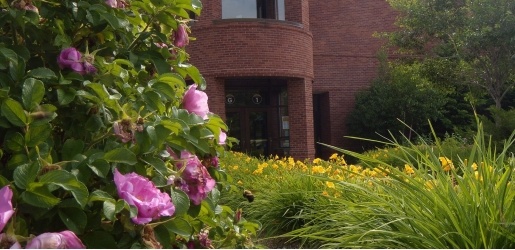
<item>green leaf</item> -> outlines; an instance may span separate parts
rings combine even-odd
[[[10,61],[9,71],[10,75],[13,80],[17,82],[21,82],[21,81],[25,75],[25,70],[26,66],[25,61],[21,60],[20,59],[17,63],[11,62]]]
[[[83,207],[85,206],[88,200],[89,195],[88,188],[81,182],[77,180],[76,176],[66,171],[62,170],[53,170],[44,175],[39,178],[40,183],[46,183],[44,184],[50,183],[59,186],[64,189],[72,193],[76,201]]]
[[[24,191],[21,195],[22,200],[29,204],[33,206],[44,208],[52,208],[60,202],[60,199],[56,197],[49,191],[47,187],[43,186],[38,183],[30,183],[26,191]]]
[[[157,110],[158,114],[162,114],[165,110],[165,106],[161,99],[160,95],[157,92],[153,91],[148,91],[143,94],[143,95],[145,102],[147,105],[152,111]]]
[[[4,88],[0,88],[0,100],[4,99],[9,97],[9,92],[10,88],[8,87],[2,87]],[[1,87],[3,85],[1,81],[0,84]],[[1,75],[0,78],[2,77]]]
[[[104,178],[106,178],[109,173],[111,167],[109,163],[106,160],[102,159],[98,159],[89,164],[87,164],[90,169],[98,176]]]
[[[87,202],[100,201],[108,201],[106,200],[112,201],[114,202],[115,200],[111,195],[106,192],[98,189],[90,193],[89,201]]]
[[[172,189],[170,195],[172,202],[175,206],[175,211],[174,216],[179,216],[187,213],[190,206],[190,200],[187,194],[181,190],[178,190]]]
[[[112,201],[106,200],[103,204],[103,212],[107,219],[113,221],[115,221],[116,218],[115,217],[116,213],[115,212],[116,208],[116,204]]]
[[[213,129],[211,128],[217,127],[225,131],[229,131],[228,127],[222,119],[221,117],[215,114],[211,113],[210,115],[209,113],[209,119],[206,125],[207,126],[211,129],[212,129],[215,134],[217,133],[215,133],[217,129]]]
[[[166,228],[169,231],[187,238],[193,233],[193,227],[185,220],[181,218],[176,218],[164,224],[163,224]]]
[[[158,73],[159,74],[171,73],[171,67],[169,63],[163,58],[162,57],[159,53],[155,51],[150,51],[152,52],[147,52],[151,60],[155,66]]]
[[[147,156],[141,159],[143,160],[143,161],[150,165],[157,171],[162,175],[166,177],[171,174],[169,170],[161,159],[152,157],[151,156]]]
[[[11,150],[15,152],[18,152],[23,150],[25,145],[25,141],[23,136],[22,134],[18,132],[14,132],[10,131],[5,135],[4,144],[7,148],[7,149]]]
[[[3,116],[7,118],[9,122],[16,126],[22,127],[28,124],[28,118],[21,104],[15,100],[13,99],[9,98],[4,100],[1,107],[1,111]]]
[[[206,82],[205,80],[200,73],[200,71],[194,66],[190,64],[179,64],[180,67],[186,70],[188,74],[195,83],[197,83],[202,90],[205,88]]]
[[[39,162],[31,162],[33,163],[29,163],[18,166],[16,168],[14,171],[13,176],[16,186],[22,189],[27,189],[30,183],[34,182],[40,170],[40,166]]]
[[[43,124],[29,126],[27,133],[25,135],[25,141],[27,146],[32,147],[38,145],[42,142],[49,138],[52,131],[52,127],[51,125],[47,123],[43,123]]]
[[[24,81],[24,83],[22,89],[22,100],[23,104],[26,109],[31,111],[35,109],[43,99],[43,98],[45,94],[45,88],[43,82],[39,80],[37,80],[33,78],[29,78]]]
[[[157,82],[152,85],[152,88],[162,95],[167,99],[172,101],[176,99],[175,95],[175,91],[174,87],[167,83],[163,82]]]
[[[62,147],[62,157],[64,161],[68,161],[73,159],[75,155],[80,154],[81,154],[84,148],[84,142],[81,140],[77,140],[70,138],[65,141]]]
[[[17,63],[18,61],[18,57],[15,51],[12,50],[4,47],[0,48],[0,55],[1,55],[11,62],[13,63]]]
[[[183,109],[177,109],[176,111],[176,115],[178,119],[185,121],[188,125],[193,126],[197,125],[204,124],[205,120],[204,122],[203,118],[193,113],[189,113],[187,110]]]
[[[109,162],[124,163],[124,164],[133,165],[137,163],[137,159],[135,154],[133,152],[126,148],[117,148],[108,152],[104,155],[104,159]]]
[[[81,234],[83,233],[88,221],[87,218],[86,214],[82,209],[78,208],[70,207],[66,207],[68,208],[60,208],[58,211],[59,216],[64,224],[72,231],[77,234]]]
[[[169,100],[173,100],[177,99],[176,94],[176,90],[183,89],[186,85],[185,81],[180,75],[173,73],[166,73],[161,75],[155,80],[149,82],[149,85],[159,93]]]
[[[160,125],[176,134],[185,133],[189,133],[190,129],[187,123],[180,119],[174,118],[170,118],[168,119],[167,119],[160,121]]]
[[[28,76],[31,77],[39,79],[57,79],[57,74],[56,76],[55,72],[48,68],[40,67],[41,68],[36,68],[31,70],[28,72]]]
[[[206,128],[201,128],[199,131],[200,136],[198,137],[201,139],[206,139],[206,138],[210,139],[214,138],[214,136],[213,132]]]
[[[76,95],[76,91],[74,89],[70,88],[59,88],[61,89],[57,89],[57,95],[59,104],[64,106],[70,103],[74,100]]]

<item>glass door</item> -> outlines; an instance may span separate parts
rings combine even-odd
[[[228,108],[226,112],[226,122],[229,127],[229,136],[236,138],[240,141],[238,145],[233,146],[232,150],[244,152],[252,156],[269,155],[269,123],[268,110],[265,108]]]

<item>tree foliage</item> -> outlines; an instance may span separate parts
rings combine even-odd
[[[510,0],[388,0],[392,7],[400,13],[397,22],[398,30],[388,34],[393,45],[405,53],[420,56],[424,58],[431,57],[447,58],[458,62],[460,66],[457,70],[463,75],[466,84],[480,86],[491,98],[497,108],[501,108],[503,99],[515,87],[515,2]]]
[[[422,75],[421,64],[413,64],[411,65],[388,65],[384,74],[375,80],[372,84],[370,88],[360,93],[356,97],[356,101],[355,108],[348,118],[349,135],[372,139],[378,139],[381,137],[386,137],[390,138],[390,133],[397,138],[406,137],[410,139],[414,139],[416,135],[412,133],[410,127],[421,134],[429,133],[429,121],[434,121],[447,119],[444,115],[444,107],[447,102],[447,97],[445,91],[441,89],[434,88],[432,83]]]

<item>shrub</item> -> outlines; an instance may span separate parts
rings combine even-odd
[[[381,136],[387,136],[391,133],[397,138],[405,137],[411,140],[416,139],[414,134],[403,123],[422,134],[430,133],[428,120],[434,121],[443,118],[443,108],[447,101],[445,93],[438,89],[433,88],[430,82],[420,74],[420,69],[421,65],[417,64],[411,65],[388,65],[385,73],[374,81],[369,89],[363,91],[357,94],[355,108],[348,118],[349,135],[359,137],[371,139],[381,139]],[[365,149],[369,149],[373,146],[379,145],[368,141],[361,141],[364,145]]]
[[[216,114],[210,113],[204,88],[206,84],[197,68],[188,63],[188,53],[184,50],[189,40],[189,14],[200,15],[202,3],[198,0],[86,0],[66,1],[13,0],[0,2],[0,128],[0,186],[8,189],[0,205],[7,212],[3,218],[2,247],[17,244],[21,246],[111,248],[252,247],[251,237],[259,226],[244,219],[231,209],[220,204],[220,192],[230,178],[216,165],[217,156],[224,151],[226,125]],[[186,80],[194,83],[187,88]]]

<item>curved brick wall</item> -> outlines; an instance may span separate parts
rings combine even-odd
[[[313,78],[313,50],[311,33],[303,28],[302,24],[291,22],[266,19],[228,19],[224,20],[213,20],[212,25],[195,27],[191,28],[193,35],[197,40],[190,43],[188,50],[191,56],[191,62],[199,68],[203,75],[221,77],[246,76],[268,76],[308,78]]]

